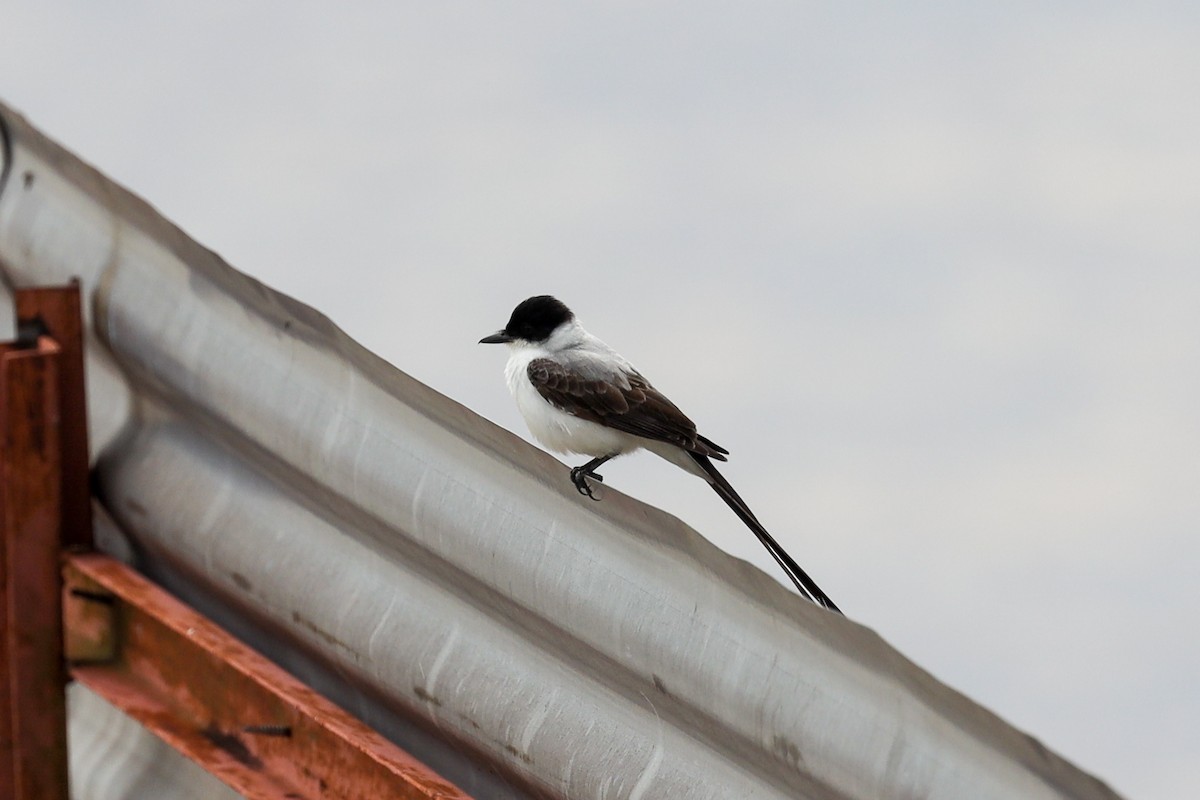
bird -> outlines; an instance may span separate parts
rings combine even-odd
[[[482,338],[480,344],[507,344],[511,350],[505,369],[506,383],[534,439],[554,452],[591,456],[591,460],[570,470],[570,480],[580,493],[597,501],[591,481],[604,482],[596,470],[613,458],[644,449],[707,481],[719,496],[752,531],[804,597],[829,610],[842,613],[837,606],[775,540],[712,462],[726,462],[730,451],[697,432],[697,425],[617,352],[585,329],[565,303],[550,295],[537,295],[518,303],[503,329]]]

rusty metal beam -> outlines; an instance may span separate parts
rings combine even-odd
[[[84,321],[82,313],[80,285],[77,279],[64,286],[19,288],[15,292],[15,304],[18,329],[50,335],[62,351],[59,359],[58,386],[61,405],[60,434],[61,457],[62,541],[63,547],[90,549],[92,544],[92,527],[89,473],[88,422],[85,397],[84,358]]]
[[[390,742],[125,565],[100,554],[72,554],[65,561],[64,616],[70,674],[246,796],[255,800],[294,798],[337,798],[346,800],[464,798],[468,796]]]
[[[59,429],[59,346],[47,337],[30,336],[29,340],[0,344],[0,570],[0,623],[0,797],[16,800],[68,800],[66,734],[59,578],[59,560],[61,529],[61,451]]]

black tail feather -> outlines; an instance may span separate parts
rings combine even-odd
[[[688,453],[698,466],[709,476],[713,489],[752,531],[796,586],[801,595],[830,610],[841,613],[840,609],[833,602],[806,573],[783,549],[757,519],[750,509],[724,477],[720,474],[707,456],[695,453]]]
[[[711,458],[721,461],[727,461],[726,455],[729,456],[729,451],[704,436],[697,434],[696,437],[697,441],[709,451],[707,455]]]

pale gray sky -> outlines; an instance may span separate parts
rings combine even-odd
[[[1011,3],[988,8],[946,3],[532,4],[108,3],[6,2],[0,25],[0,95],[50,135],[144,197],[239,268],[319,309],[398,367],[510,429],[527,434],[501,381],[503,353],[474,344],[529,294],[555,292],[734,454],[727,473],[764,521],[851,616],[873,627],[919,664],[1134,798],[1191,798],[1200,782],[1200,537],[1200,7],[1192,3]],[[778,571],[708,488],[647,455],[611,465],[607,482],[679,515],[731,552]]]

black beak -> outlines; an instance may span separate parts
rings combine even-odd
[[[485,337],[478,343],[509,343],[513,341],[513,337],[509,335],[502,330],[494,334]]]

